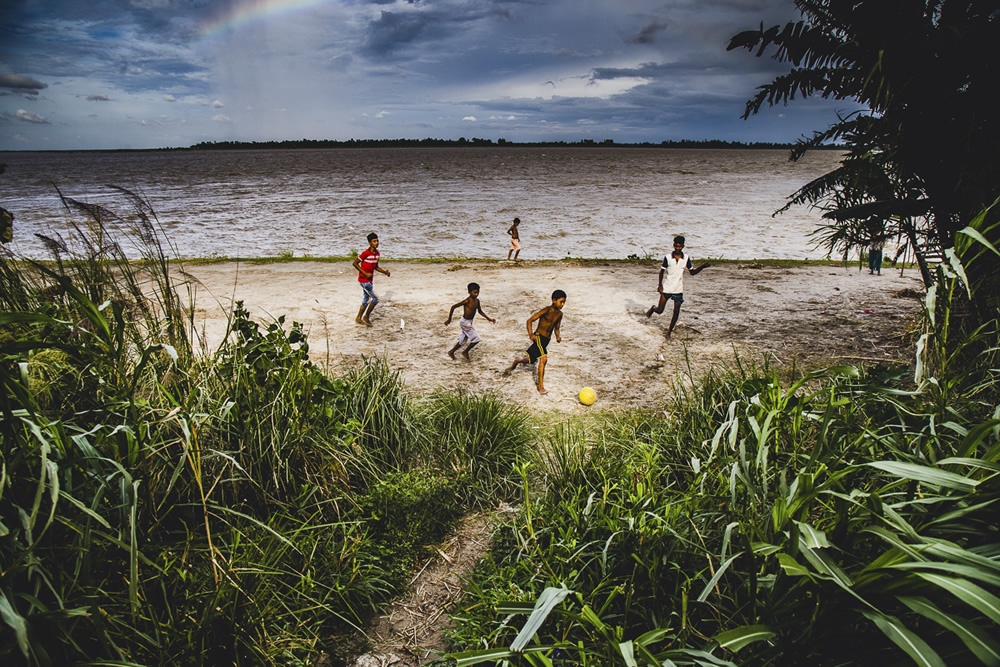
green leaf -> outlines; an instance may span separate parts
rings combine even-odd
[[[514,657],[516,655],[512,650],[498,648],[496,649],[480,649],[451,654],[446,657],[456,660],[456,667],[463,667],[467,665],[473,665],[488,662],[495,662],[501,659]]]
[[[898,596],[898,599],[915,612],[924,616],[936,622],[959,637],[959,638],[980,661],[987,665],[1000,665],[1000,646],[977,626],[964,618],[943,612],[926,598]]]
[[[638,664],[635,659],[634,654],[633,642],[631,640],[624,642],[618,644],[618,649],[625,663],[626,667],[638,667]]]
[[[795,520],[794,522],[798,527],[800,531],[800,537],[803,544],[808,548],[828,548],[832,546],[827,539],[824,532],[816,529],[808,524]]]
[[[808,576],[812,573],[806,567],[802,565],[790,555],[785,553],[779,553],[777,556],[779,564],[784,572],[791,576]]]
[[[954,595],[988,617],[995,623],[1000,624],[1000,599],[979,586],[966,580],[929,573],[917,572],[916,574],[927,581],[933,583]]]
[[[919,637],[909,630],[896,618],[876,611],[862,610],[863,614],[875,623],[884,634],[894,643],[902,649],[919,665],[930,667],[945,667],[945,663],[929,645]]]
[[[725,631],[711,638],[718,643],[721,648],[725,648],[737,652],[744,647],[754,642],[770,640],[776,636],[775,632],[771,631],[769,627],[765,625],[749,625],[731,630]]]
[[[551,587],[545,588],[536,602],[532,613],[510,647],[510,651],[520,652],[524,649],[534,636],[551,611],[569,595],[572,591],[563,586],[559,588]]]
[[[893,461],[879,461],[865,464],[889,473],[894,476],[945,488],[950,488],[965,492],[973,491],[979,483],[961,475],[925,466],[903,462]]]
[[[27,624],[23,616],[17,613],[3,592],[4,591],[0,591],[0,616],[4,621],[14,632],[19,647],[26,659],[29,654],[29,645],[27,633]]]
[[[704,602],[710,594],[712,589],[735,559],[744,553],[742,551],[736,553],[724,562],[716,572],[710,581],[706,585],[697,599],[698,602]]]

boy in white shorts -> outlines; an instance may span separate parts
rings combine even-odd
[[[460,306],[463,306],[463,314],[459,321],[461,332],[455,345],[448,353],[449,357],[455,360],[455,352],[463,345],[468,344],[462,354],[466,361],[470,360],[469,352],[482,340],[473,326],[473,320],[477,312],[490,322],[495,324],[496,320],[489,317],[482,311],[479,299],[480,287],[477,283],[471,283],[467,286],[469,294],[467,298],[453,305],[450,310],[446,325],[450,324],[454,310]]]

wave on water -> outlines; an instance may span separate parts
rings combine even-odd
[[[840,156],[832,151],[817,152],[789,165],[786,151],[637,149],[539,149],[493,147],[452,149],[168,152],[106,153],[11,153],[4,156],[8,168],[0,184],[0,201],[14,213],[18,247],[29,256],[48,256],[35,234],[67,232],[70,222],[50,184],[55,182],[66,195],[85,201],[110,202],[115,196],[104,184],[124,185],[148,197],[180,257],[278,256],[290,247],[312,256],[346,256],[348,249],[364,248],[367,231],[376,230],[396,257],[445,256],[494,257],[510,244],[506,231],[514,217],[520,217],[524,259],[554,259],[585,254],[597,257],[625,258],[637,243],[656,256],[670,249],[675,233],[686,233],[689,246],[703,256],[759,257],[764,237],[771,257],[821,258],[808,235],[822,223],[819,213],[800,206],[772,219],[772,215],[802,185],[835,167]]]

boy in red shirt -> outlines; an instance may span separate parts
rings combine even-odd
[[[358,281],[363,290],[363,300],[355,322],[371,327],[370,316],[372,311],[379,301],[373,290],[373,273],[377,271],[389,277],[391,273],[378,267],[380,254],[378,249],[379,241],[377,234],[371,232],[367,237],[369,248],[362,252],[353,262],[353,267],[358,270]]]

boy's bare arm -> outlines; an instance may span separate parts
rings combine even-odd
[[[480,315],[482,315],[486,320],[492,322],[490,323],[495,323],[496,321],[495,319],[491,318],[483,312],[482,308],[481,307],[481,302],[476,304],[477,305],[476,309]]]
[[[555,322],[554,328],[554,332],[556,337],[557,342],[561,342],[560,327],[563,314],[560,310],[558,317]]]
[[[541,309],[532,315],[526,322],[528,334],[533,340],[534,338],[535,332],[532,331],[532,323],[542,317],[551,307],[546,307]],[[539,323],[538,330],[541,330],[543,326],[543,323]]]
[[[352,265],[358,272],[364,275],[368,278],[372,278],[372,274],[364,270],[361,266],[360,262],[360,258],[355,258]]]
[[[662,284],[665,271],[662,267],[659,273],[657,292],[662,292]]]
[[[459,302],[453,305],[450,310],[448,317],[445,324],[450,324],[455,309],[463,305],[469,300],[467,299]]]
[[[689,271],[691,275],[696,275],[701,271],[706,268],[710,266],[710,264],[708,263],[704,263],[698,267]]]

